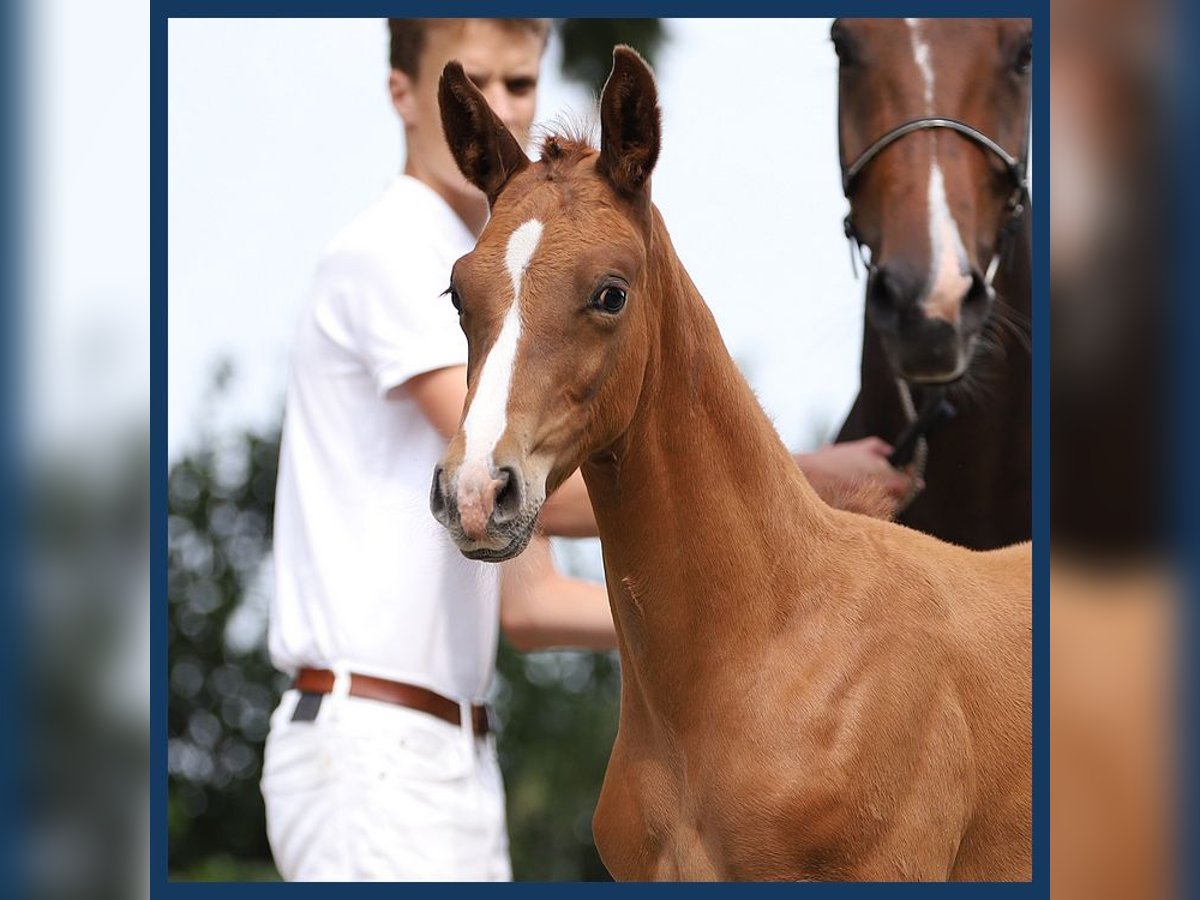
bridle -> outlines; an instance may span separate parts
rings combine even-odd
[[[984,276],[984,284],[989,296],[994,294],[992,285],[1001,259],[1005,254],[1029,205],[1028,161],[1030,129],[1028,124],[1019,159],[1014,157],[995,141],[979,130],[956,119],[934,116],[926,116],[907,121],[890,130],[874,141],[848,166],[842,163],[842,183],[844,195],[852,202],[852,191],[861,173],[884,149],[908,135],[919,131],[944,128],[961,134],[1000,160],[1013,184],[993,248],[994,252]],[[897,448],[888,461],[898,469],[911,461],[914,470],[913,487],[897,509],[897,516],[917,497],[928,457],[927,433],[954,416],[955,411],[941,390],[932,391],[922,411],[916,409],[908,383],[899,377],[897,385],[901,402],[908,424],[896,442]],[[857,277],[856,253],[869,275],[874,275],[875,267],[853,221],[852,207],[844,219],[844,232],[851,245],[851,263]],[[841,149],[841,124],[839,115],[839,160],[845,159]],[[1031,124],[1032,108],[1026,122]]]
[[[863,171],[884,149],[908,135],[918,131],[943,128],[958,132],[999,159],[1004,166],[1013,184],[1013,190],[1006,202],[1005,216],[994,244],[994,252],[985,274],[985,285],[990,294],[999,263],[1029,204],[1028,164],[1029,132],[1027,127],[1020,158],[1014,157],[995,141],[979,130],[958,120],[944,117],[928,116],[910,120],[895,127],[870,144],[850,165],[842,167],[842,183],[844,195],[852,202],[852,192],[856,181]],[[857,275],[856,252],[870,274],[875,269],[867,253],[867,249],[853,222],[853,209],[844,218],[844,228],[847,239],[851,242],[851,259]],[[839,120],[838,132],[840,146],[841,124]]]

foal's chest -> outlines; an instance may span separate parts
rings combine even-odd
[[[610,872],[616,880],[656,881],[721,880],[728,877],[720,863],[719,842],[713,834],[687,812],[682,802],[675,806],[675,815],[666,814],[662,807],[653,810],[644,806],[617,810],[599,807],[597,811],[597,845]]]
[[[738,807],[742,800],[727,794],[716,781],[705,778],[703,772],[689,772],[685,777],[669,770],[657,759],[642,757],[635,763],[610,764],[594,821],[597,846],[610,873],[618,880],[712,881],[748,878],[747,864],[754,869],[754,846],[763,846],[762,836],[752,833],[761,823],[747,817]]]

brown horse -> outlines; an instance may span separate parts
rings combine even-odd
[[[974,549],[990,549],[1028,538],[1031,532],[1030,212],[1025,184],[1032,58],[1030,20],[973,19],[838,19],[831,33],[839,58],[839,131],[844,189],[851,203],[846,232],[863,252],[868,271],[860,392],[839,434],[839,442],[876,434],[891,439],[903,432],[921,412],[945,401],[957,412],[952,419],[930,430],[914,454],[927,486],[899,515],[901,523]]]
[[[713,318],[679,260],[649,190],[660,143],[660,116],[653,76],[639,56],[622,46],[601,98],[601,149],[561,136],[546,139],[540,161],[532,164],[456,63],[446,66],[439,91],[444,130],[462,172],[489,196],[493,214],[475,249],[453,267],[450,291],[469,343],[468,408],[432,480],[431,509],[467,557],[508,559],[524,548],[546,495],[581,465],[598,521],[622,664],[621,720],[594,821],[596,843],[612,875],[622,879],[1024,879],[1030,877],[1030,547],[988,553],[966,551],[901,526],[830,508],[809,487],[722,343]]]

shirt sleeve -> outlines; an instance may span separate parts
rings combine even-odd
[[[450,300],[442,295],[449,281],[449,267],[433,252],[422,258],[410,258],[386,266],[371,257],[342,255],[326,261],[338,283],[337,302],[331,312],[352,350],[369,373],[380,396],[418,374],[467,363],[467,344]]]

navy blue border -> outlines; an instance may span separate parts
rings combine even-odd
[[[1033,18],[1036,23],[1048,23],[1048,0],[982,0],[966,4],[961,0],[918,0],[908,3],[891,0],[842,0],[785,3],[754,0],[735,5],[727,0],[701,0],[687,3],[680,0],[611,0],[607,2],[531,2],[527,0],[457,0],[398,2],[383,0],[271,0],[152,0],[152,16],[212,18],[267,17],[383,17],[396,14],[435,16],[493,16],[502,12],[505,16],[605,18],[638,17],[688,18],[719,17],[755,18],[760,17],[872,16],[879,17],[916,13],[926,17],[970,18],[987,17]]]
[[[0,420],[9,426],[0,431],[0,593],[3,618],[0,622],[0,654],[5,666],[0,700],[10,723],[27,721],[22,679],[28,677],[19,636],[28,633],[26,624],[27,597],[23,545],[27,543],[24,462],[20,448],[25,426],[24,391],[21,378],[26,369],[20,336],[26,333],[23,302],[27,296],[28,242],[21,224],[30,205],[25,184],[27,135],[25,40],[27,11],[24,4],[11,2],[0,5],[0,120],[5,132],[0,144],[0,266],[4,295],[0,302]],[[31,741],[16,738],[0,741],[0,844],[4,849],[2,868],[20,896],[24,894],[29,879],[22,862],[21,827],[29,801],[22,784]]]
[[[1049,552],[1050,520],[1050,429],[1049,372],[1050,353],[1049,200],[1050,123],[1049,6],[1043,3],[1034,18],[1035,65],[1034,69],[1033,118],[1031,156],[1034,187],[1033,275],[1032,281],[1033,381],[1032,423],[1033,427],[1033,603],[1034,717],[1033,730],[1034,752],[1033,787],[1034,835],[1033,872],[1038,894],[1049,897],[1049,727],[1050,715],[1049,692],[1050,559]]]
[[[1182,583],[1177,611],[1181,626],[1174,650],[1177,667],[1178,694],[1175,705],[1178,734],[1176,760],[1179,835],[1176,844],[1180,896],[1195,896],[1200,889],[1200,855],[1187,851],[1200,833],[1200,779],[1196,748],[1200,746],[1200,706],[1197,702],[1197,687],[1200,683],[1200,611],[1195,604],[1200,595],[1200,466],[1200,409],[1195,390],[1200,383],[1200,354],[1196,353],[1195,341],[1200,332],[1200,307],[1196,302],[1194,247],[1197,227],[1194,211],[1200,201],[1200,179],[1194,166],[1200,147],[1200,117],[1196,116],[1200,97],[1200,62],[1193,51],[1200,36],[1200,12],[1194,3],[1176,2],[1168,11],[1178,19],[1168,39],[1170,98],[1167,110],[1167,161],[1181,191],[1165,203],[1173,219],[1167,225],[1173,239],[1167,251],[1173,264],[1169,274],[1169,305],[1162,319],[1170,326],[1163,337],[1170,359],[1166,377],[1174,392],[1165,407],[1173,415],[1166,435],[1170,476],[1163,483],[1178,487],[1169,499],[1174,557]]]
[[[167,416],[167,326],[168,304],[167,281],[167,108],[167,21],[164,4],[152,2],[150,30],[151,101],[150,160],[151,196],[151,456],[150,548],[151,584],[151,713],[150,792],[151,796],[150,879],[152,896],[167,886],[167,706],[168,690],[166,653],[167,641],[167,476],[166,428]]]
[[[802,890],[808,895],[1049,897],[1048,789],[1048,672],[1049,663],[1049,216],[1047,199],[1049,140],[1049,0],[1021,0],[1021,2],[843,2],[839,3],[726,2],[503,3],[349,0],[151,0],[152,392],[151,576],[152,582],[151,885],[155,897],[342,897],[348,891],[357,896],[444,896],[473,889],[463,885],[350,885],[173,883],[167,881],[166,804],[166,433],[167,304],[167,18],[210,17],[384,17],[397,14],[429,16],[740,17],[833,15],[956,17],[1032,17],[1039,64],[1034,67],[1033,502],[1034,500],[1034,881],[1024,884],[605,885],[519,884],[483,886],[474,891],[580,893],[606,890],[641,892],[776,892]]]

